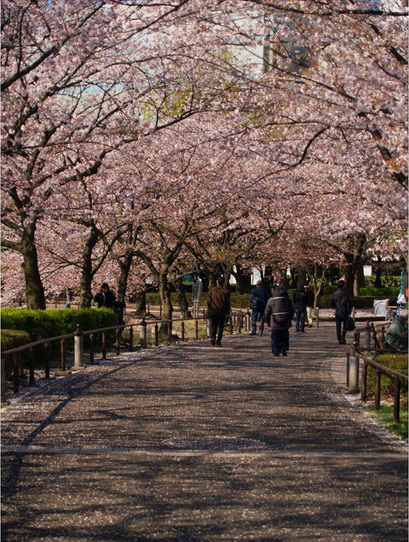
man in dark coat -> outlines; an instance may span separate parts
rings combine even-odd
[[[221,346],[221,343],[226,317],[230,312],[230,294],[227,288],[223,287],[223,278],[219,277],[216,282],[216,285],[210,289],[208,293],[207,306],[208,309],[207,314],[210,321],[210,332],[211,344],[214,346]]]
[[[336,331],[337,337],[339,344],[346,344],[346,336],[347,330],[346,325],[348,317],[351,313],[351,307],[350,303],[349,294],[345,287],[345,282],[342,278],[338,282],[338,289],[333,293],[331,301],[331,305],[335,310]]]
[[[98,304],[98,308],[104,307],[107,308],[114,308],[116,299],[115,293],[112,291],[107,283],[103,283],[101,286],[100,291],[94,296],[93,300]]]
[[[271,346],[273,355],[277,356],[281,355],[286,356],[289,349],[289,329],[292,324],[292,320],[294,313],[294,309],[291,301],[281,285],[277,285],[274,290],[272,297],[268,300],[265,311],[265,319],[266,323],[271,329]]]
[[[307,303],[307,295],[302,284],[300,284],[298,289],[293,296],[293,300],[296,318],[296,332],[300,332],[305,333],[305,323]]]
[[[251,290],[250,295],[250,308],[252,309],[251,322],[252,328],[251,335],[257,335],[257,323],[259,323],[259,333],[260,337],[263,333],[265,320],[264,314],[269,295],[266,289],[262,285],[262,281],[260,280],[256,282],[256,287]]]

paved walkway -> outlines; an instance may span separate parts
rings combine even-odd
[[[336,344],[334,323],[323,323],[319,329],[308,329],[304,335],[291,332],[291,347],[288,358],[271,357],[268,335],[257,337],[246,335],[225,337],[222,349],[200,341],[128,354],[53,382],[3,411],[3,540],[8,542],[175,541],[249,541],[296,542],[301,541],[384,542],[407,541],[407,466],[406,447],[365,420],[338,389],[343,384],[346,347]]]

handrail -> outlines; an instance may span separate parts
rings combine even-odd
[[[398,350],[390,350],[375,348],[371,348],[370,335],[370,328],[369,321],[365,329],[366,335],[367,343],[364,347],[360,348],[360,336],[361,330],[356,329],[354,333],[354,342],[348,355],[347,360],[347,384],[349,388],[350,360],[354,358],[362,361],[361,380],[360,389],[362,402],[367,400],[367,366],[370,365],[376,369],[375,380],[375,385],[374,402],[375,410],[379,410],[381,401],[381,379],[383,373],[394,381],[394,400],[393,404],[394,408],[394,422],[398,423],[400,419],[400,399],[401,381],[409,382],[408,376],[393,370],[375,361],[371,358],[363,354],[363,351],[371,351],[378,354],[382,352],[389,353],[408,354],[408,351]],[[356,374],[355,382],[358,383],[358,374]],[[359,372],[359,364],[356,368],[357,373]],[[359,391],[357,389],[351,391]]]
[[[129,350],[133,351],[133,328],[140,326],[141,330],[139,347],[144,348],[148,346],[146,335],[147,326],[155,325],[155,335],[153,343],[156,347],[159,343],[158,325],[169,324],[167,340],[172,340],[172,325],[178,322],[182,323],[182,341],[186,341],[185,328],[185,323],[189,321],[195,322],[195,340],[199,339],[198,332],[198,321],[207,319],[206,314],[198,317],[167,319],[147,319],[143,318],[138,322],[134,323],[122,324],[89,330],[82,331],[78,324],[77,331],[70,334],[57,336],[32,342],[18,347],[3,351],[1,355],[1,403],[6,402],[5,370],[6,361],[9,357],[13,358],[12,372],[13,376],[13,392],[18,393],[20,386],[20,374],[23,367],[21,356],[23,352],[28,351],[29,357],[29,384],[33,387],[35,383],[34,372],[34,358],[33,351],[35,347],[44,345],[48,350],[48,355],[45,361],[45,377],[49,379],[51,356],[50,347],[51,343],[61,341],[60,368],[56,373],[61,375],[67,374],[65,357],[66,353],[65,344],[67,340],[74,339],[74,352],[75,350],[75,339],[79,336],[90,336],[89,352],[90,356],[90,364],[94,364],[94,336],[98,334],[102,335],[102,359],[106,359],[107,349],[105,333],[111,331],[116,331],[116,352],[119,356],[120,351],[122,331],[128,328],[130,329]],[[250,327],[250,312],[238,310],[230,313],[228,331],[232,334],[235,327],[240,334],[243,328],[248,331]],[[83,368],[74,363],[72,370]]]

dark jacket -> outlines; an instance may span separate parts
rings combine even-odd
[[[113,291],[109,289],[106,293],[101,291],[96,294],[93,299],[98,305],[99,308],[103,307],[108,308],[113,308],[115,304],[116,297]]]
[[[385,340],[388,345],[392,348],[398,350],[408,350],[408,328],[406,322],[406,317],[402,316],[398,316],[392,323],[389,328],[385,335]]]
[[[270,326],[272,330],[285,330],[292,326],[291,322],[294,315],[294,309],[291,301],[286,292],[275,292],[272,297],[268,300],[265,311],[265,320],[268,326]],[[274,315],[280,316],[280,319],[284,319],[281,325],[274,321]]]
[[[298,290],[294,293],[293,297],[293,301],[295,310],[303,311],[304,312],[306,311],[307,301],[307,293],[303,290]]]
[[[310,290],[309,290],[305,292],[306,294],[306,300],[307,298],[306,306],[309,307],[313,307],[314,303],[314,292]]]
[[[348,290],[344,290],[343,288],[339,288],[332,294],[331,305],[335,310],[335,317],[342,320],[347,318],[351,313],[351,309]]]
[[[258,286],[254,288],[253,288],[250,293],[250,301],[255,297],[257,297],[259,301],[259,305],[255,310],[258,312],[264,312],[269,296],[268,292],[262,286]]]
[[[230,294],[227,288],[226,288],[218,284],[209,290],[207,301],[208,313],[208,317],[217,316],[221,316],[229,314],[230,310]]]

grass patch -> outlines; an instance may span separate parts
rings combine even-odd
[[[401,406],[400,415],[400,422],[396,424],[393,420],[393,406],[381,406],[379,410],[375,410],[374,405],[368,406],[364,405],[363,409],[370,413],[373,418],[386,428],[392,433],[403,439],[408,439],[408,411],[406,407]]]

